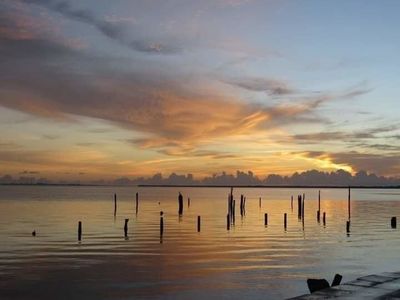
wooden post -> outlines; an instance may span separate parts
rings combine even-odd
[[[301,195],[298,195],[298,218],[301,219],[302,211],[302,200]]]
[[[291,211],[293,211],[293,194],[291,197]]]
[[[303,192],[302,210],[302,219],[304,219],[305,209],[305,195]]]
[[[320,220],[320,210],[318,210],[317,213],[317,221],[319,224]]]
[[[233,200],[233,204],[232,217],[232,223],[235,224],[235,200]]]
[[[128,223],[129,219],[125,219],[124,230],[124,236],[127,237],[128,235]]]
[[[164,229],[163,214],[163,211],[161,211],[160,214],[160,239],[163,235]]]
[[[326,223],[326,214],[327,213],[323,212],[323,224],[325,227]]]
[[[188,207],[190,207],[190,197],[188,197]]]
[[[264,215],[264,225],[267,226],[268,224],[268,215],[266,212]]]
[[[80,220],[78,223],[78,241],[81,241],[82,233],[82,223]]]
[[[396,228],[397,226],[397,218],[396,217],[392,217],[391,220],[391,228]]]
[[[230,230],[230,214],[227,214],[227,230]]]
[[[201,222],[201,216],[198,216],[197,219],[197,232],[200,232]]]
[[[284,213],[284,228],[286,231],[287,225],[287,213]]]
[[[259,208],[261,208],[261,196],[259,199]]]
[[[349,185],[348,192],[348,218],[350,221],[351,215],[351,207],[350,203],[351,199],[351,190]]]
[[[136,192],[136,214],[138,214],[139,199],[139,194],[140,193]]]
[[[321,198],[320,197],[321,193],[320,195],[320,191],[319,189],[318,196],[318,210],[319,212],[321,207],[320,206],[320,200]]]
[[[116,216],[117,210],[117,196],[118,195],[114,194],[114,216]]]
[[[179,192],[178,200],[179,208],[178,212],[180,216],[183,214],[183,197],[181,193]]]
[[[244,201],[243,195],[241,195],[240,202],[240,213],[242,217],[243,215]]]
[[[350,233],[350,221],[347,221],[346,224],[346,232],[349,233]]]

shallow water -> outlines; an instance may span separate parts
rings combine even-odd
[[[289,189],[245,188],[233,190],[236,201],[236,222],[229,232],[226,228],[227,200],[228,188],[162,188],[106,187],[0,186],[0,299],[137,299],[141,298],[162,299],[280,299],[307,293],[306,279],[322,277],[331,281],[335,273],[343,274],[345,282],[360,276],[383,271],[399,271],[400,229],[390,229],[390,217],[400,215],[400,190],[352,189],[351,216],[351,233],[347,235],[345,225],[348,217],[346,189],[321,189],[321,211],[326,213],[326,226],[316,221],[318,189]],[[306,194],[304,223],[297,218],[297,196],[301,192]],[[184,195],[184,215],[179,219],[177,198],[178,190]],[[240,194],[246,195],[246,214],[242,219],[239,208]],[[160,241],[159,225],[161,209],[164,213],[164,236]],[[81,243],[77,241],[77,221],[83,222],[83,235]],[[124,218],[129,218],[128,240],[123,237]],[[118,194],[118,210],[114,218],[113,193]],[[135,213],[135,192],[139,192],[139,213]],[[283,213],[288,213],[288,225],[285,231],[283,224]],[[201,215],[201,233],[197,232],[197,215]],[[268,213],[268,226],[264,226],[264,212]],[[295,198],[292,212],[290,199],[291,195]],[[30,235],[34,229],[38,233],[35,238]],[[191,199],[190,208],[187,204],[187,196]],[[262,197],[262,204],[259,208],[259,197]]]

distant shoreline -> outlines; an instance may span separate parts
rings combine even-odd
[[[138,185],[138,187],[188,187],[211,188],[232,188],[230,187],[237,188],[314,188],[324,188],[345,189],[349,188],[366,189],[400,189],[400,186],[337,186],[317,185],[313,186],[309,185],[308,186],[296,185],[145,185],[141,184],[143,185]]]
[[[332,186],[328,185],[165,185],[149,184],[129,185],[107,184],[55,184],[38,184],[0,183],[0,186],[44,186],[79,187],[136,187],[149,188],[153,187],[174,188],[180,187],[185,188],[246,188],[287,188],[292,189],[297,188],[318,189],[316,188],[325,189],[329,188],[332,189],[345,189],[349,188],[356,189],[400,189],[400,186],[363,186],[359,185],[355,186],[333,185]]]

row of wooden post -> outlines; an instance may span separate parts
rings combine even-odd
[[[114,197],[114,216],[116,216],[117,212],[117,195],[115,192]],[[140,193],[136,192],[136,210],[135,208],[136,214],[138,214],[139,204],[139,194]]]
[[[230,225],[235,223],[235,201],[233,198],[233,189],[232,187],[228,199],[227,229],[230,230]],[[301,195],[298,195],[298,217],[304,221],[305,205],[305,194]],[[346,221],[346,232],[350,233],[351,202],[351,190],[349,186],[348,191],[348,221]],[[179,215],[183,215],[183,197],[181,193],[179,193],[178,200],[179,209],[178,210]],[[241,195],[240,210],[243,217],[245,214],[246,197]],[[321,204],[321,194],[319,190],[318,195],[318,200],[317,221],[320,222]],[[162,237],[164,230],[163,213],[161,210],[160,215],[160,236]],[[81,241],[82,237],[82,222],[78,221],[78,241]],[[125,219],[124,230],[124,236],[128,237],[128,223],[129,219]],[[397,228],[397,217],[391,217],[391,228]],[[114,194],[114,217],[117,213],[117,194]],[[201,216],[197,216],[197,231],[201,232]],[[136,196],[136,214],[138,213],[139,203],[139,195],[137,191]],[[264,225],[268,226],[268,214],[264,213]],[[284,228],[287,229],[287,213],[284,213]],[[326,213],[323,211],[323,224],[326,225]],[[293,212],[293,196],[291,196],[291,209]],[[259,199],[259,206],[261,209],[261,196]],[[188,198],[188,208],[190,205],[190,198]]]

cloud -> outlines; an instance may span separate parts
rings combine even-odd
[[[378,174],[382,174],[396,176],[400,173],[400,152],[394,152],[385,154],[381,154],[363,153],[357,151],[343,152],[337,152],[311,151],[305,151],[307,152],[296,153],[305,157],[319,160],[324,161],[329,161],[337,165],[351,166],[352,169],[356,171],[364,170]]]
[[[92,26],[105,36],[117,42],[122,45],[126,46],[133,50],[146,53],[169,54],[173,54],[183,51],[178,46],[170,43],[166,43],[158,41],[151,41],[147,39],[135,39],[130,36],[126,22],[116,22],[115,18],[111,20],[107,18],[102,19],[98,17],[90,11],[85,9],[77,9],[71,6],[69,2],[61,0],[60,1],[46,0],[21,0],[26,3],[43,6],[55,12],[59,13],[65,17],[88,25]]]
[[[253,78],[248,77],[244,78],[233,78],[225,80],[225,82],[230,84],[250,91],[261,92],[266,92],[267,94],[276,96],[287,95],[294,93],[295,91],[293,88],[289,87],[287,83],[283,81],[274,79],[260,78]]]
[[[227,91],[218,89],[206,78],[193,78],[183,73],[146,62],[144,66],[139,61],[135,61],[135,71],[127,71],[125,65],[133,61],[122,61],[108,57],[99,57],[88,51],[74,48],[56,40],[32,37],[25,39],[17,39],[6,36],[0,36],[0,66],[3,71],[0,75],[0,105],[43,117],[66,121],[73,120],[75,115],[101,119],[135,131],[145,133],[145,138],[137,143],[149,148],[168,147],[190,148],[195,144],[215,138],[255,132],[285,124],[315,122],[323,122],[312,112],[326,100],[320,97],[302,102],[270,106],[242,101]]]

